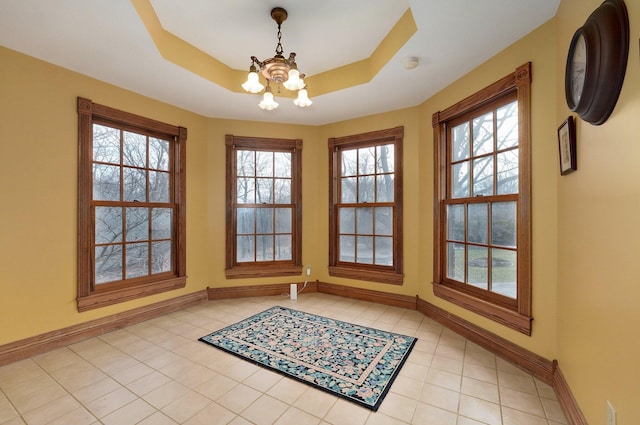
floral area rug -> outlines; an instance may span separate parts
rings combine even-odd
[[[359,404],[372,410],[377,410],[402,366],[408,357],[417,339],[412,337],[361,326],[278,306],[202,337],[199,340],[259,365]]]

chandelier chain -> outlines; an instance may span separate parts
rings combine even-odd
[[[283,48],[281,42],[281,24],[278,24],[278,31],[277,33],[278,43],[275,51],[277,55],[282,55],[283,53]]]

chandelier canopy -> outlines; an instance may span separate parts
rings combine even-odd
[[[291,91],[298,91],[298,95],[294,102],[296,106],[304,108],[312,104],[312,101],[309,99],[304,80],[305,75],[300,73],[295,62],[296,53],[291,52],[288,58],[284,58],[281,40],[281,24],[287,19],[288,15],[287,11],[280,7],[276,7],[271,10],[271,17],[278,25],[278,31],[277,35],[278,41],[274,56],[263,61],[258,60],[256,56],[251,56],[251,63],[247,81],[242,84],[242,88],[249,93],[260,93],[264,88],[264,95],[258,107],[267,110],[272,110],[280,106],[274,99],[270,84],[273,83],[278,85],[278,93],[280,85]],[[261,84],[258,69],[267,82],[266,88]]]

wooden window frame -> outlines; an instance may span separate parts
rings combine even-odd
[[[249,137],[225,135],[226,151],[226,261],[225,274],[228,279],[269,277],[297,275],[302,274],[302,153],[303,141],[299,139],[285,139]],[[237,175],[235,152],[236,147],[250,150],[274,152],[290,152],[292,160],[292,189],[291,200],[293,205],[292,228],[292,259],[284,261],[264,261],[251,263],[245,262],[239,264],[236,260],[236,240],[237,218],[235,213],[236,205],[236,173]]]
[[[78,97],[77,101],[78,123],[78,282],[77,309],[81,312],[185,287],[186,281],[186,150],[187,129],[129,113],[106,106],[94,103],[89,99]],[[126,279],[112,283],[96,285],[94,275],[94,245],[93,182],[92,162],[93,158],[93,122],[110,125],[116,128],[127,129],[160,136],[173,142],[173,170],[170,184],[173,189],[173,198],[169,200],[174,206],[174,233],[172,238],[175,254],[172,272],[132,279]]]
[[[435,295],[480,315],[486,317],[524,334],[531,335],[531,245],[531,143],[530,139],[531,117],[530,99],[531,95],[531,63],[525,63],[513,72],[474,94],[444,110],[433,113],[432,122],[434,133],[434,185],[434,264],[433,287]],[[517,214],[517,298],[513,305],[507,305],[496,299],[481,296],[473,290],[465,290],[459,286],[447,284],[445,277],[445,228],[447,189],[447,134],[449,130],[449,123],[462,116],[477,110],[507,95],[515,93],[518,104],[519,138],[519,186]]]
[[[399,285],[403,285],[403,172],[402,168],[404,127],[399,125],[398,127],[353,135],[328,139],[329,160],[329,275],[340,277]],[[340,262],[339,257],[339,228],[338,211],[340,204],[340,171],[339,158],[341,150],[367,147],[387,144],[394,144],[394,176],[393,229],[393,266]]]

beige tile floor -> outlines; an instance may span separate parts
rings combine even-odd
[[[186,424],[191,425],[243,424],[310,425],[394,425],[398,424],[451,425],[555,425],[567,423],[553,390],[547,385],[415,311],[316,293],[300,295],[296,301],[277,296],[208,302],[7,365],[0,368],[0,424],[121,425],[135,424],[148,425]],[[418,337],[418,342],[378,411],[374,412],[237,358],[201,342],[196,338],[273,306],[281,305],[342,320]]]

